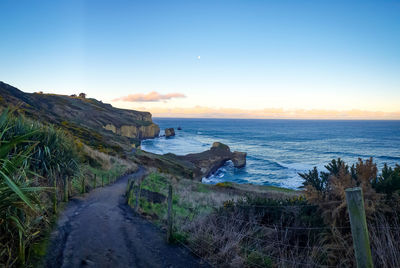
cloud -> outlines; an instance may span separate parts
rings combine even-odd
[[[117,98],[112,101],[136,102],[156,102],[169,100],[175,98],[183,98],[187,97],[184,94],[178,93],[161,94],[155,91],[145,94],[142,93],[132,94],[118,98]]]
[[[304,109],[299,109],[287,110],[280,108],[270,108],[255,110],[228,108],[215,108],[199,106],[189,108],[180,108],[176,107],[174,108],[154,107],[152,108],[140,107],[140,110],[148,110],[156,117],[177,117],[200,118],[232,118],[277,119],[356,119],[361,119],[400,120],[400,111],[394,112],[369,111],[361,110],[334,110],[312,109],[308,110]]]

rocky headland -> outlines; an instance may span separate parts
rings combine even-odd
[[[91,98],[86,98],[86,94],[73,95],[69,96],[65,95],[47,94],[41,92],[33,93],[26,93],[6,83],[0,82],[0,110],[7,108],[11,109],[30,118],[46,124],[50,123],[59,126],[88,145],[103,152],[114,154],[120,154],[130,151],[132,146],[137,147],[143,139],[158,137],[160,130],[159,126],[153,123],[151,113],[124,109],[119,109],[95,99]]]
[[[204,177],[209,177],[214,173],[228,161],[232,161],[235,167],[240,168],[244,167],[246,163],[246,152],[232,152],[228,146],[219,142],[214,142],[212,146],[209,150],[199,153],[183,155],[177,155],[170,153],[162,155],[159,155],[143,151],[137,151],[135,157],[139,163],[148,167],[152,167],[157,170],[172,174],[178,177],[188,178],[200,181]]]

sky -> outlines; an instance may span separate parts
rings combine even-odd
[[[400,119],[400,1],[268,1],[236,0],[188,1],[77,0],[61,1],[0,0],[0,80],[27,92],[43,91],[48,93],[71,94],[83,92],[92,97],[122,108],[148,110],[155,116],[180,117],[281,118],[323,118]]]

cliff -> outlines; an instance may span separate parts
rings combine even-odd
[[[199,181],[204,177],[209,177],[214,173],[228,161],[231,160],[236,168],[243,168],[246,164],[246,158],[247,154],[244,152],[232,152],[228,146],[219,142],[214,142],[212,146],[209,150],[199,153],[183,155],[177,155],[170,153],[162,155],[153,154],[148,152],[137,150],[135,156],[135,158],[138,163],[150,168],[151,167],[156,169],[156,170],[171,174],[178,177],[193,179]]]
[[[19,113],[23,114],[27,117],[38,120],[43,123],[50,123],[60,126],[85,143],[101,151],[112,153],[119,153],[130,150],[132,145],[136,146],[140,144],[140,140],[157,137],[160,130],[158,126],[152,122],[152,117],[150,113],[124,109],[119,109],[107,104],[92,98],[85,98],[73,96],[37,93],[25,93],[14,87],[0,81],[0,109],[9,108],[14,109]]]

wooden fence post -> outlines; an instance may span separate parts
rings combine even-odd
[[[135,207],[135,211],[138,212],[139,207],[140,195],[141,187],[141,183],[139,182],[136,189],[136,198]]]
[[[66,175],[64,175],[64,202],[68,202],[68,179]]]
[[[94,175],[93,188],[94,190],[96,187],[97,176],[95,173]]]
[[[85,185],[85,176],[82,177],[81,189],[81,193],[84,194],[86,192]]]
[[[363,195],[362,190],[359,186],[354,188],[350,188],[345,190],[347,205],[350,219],[351,229],[356,260],[358,268],[366,268],[373,267],[369,237],[367,226],[365,213]]]
[[[57,181],[55,177],[54,179],[54,194],[53,199],[54,197],[53,204],[54,214],[58,213],[57,212]]]
[[[126,193],[127,203],[128,205],[132,205],[133,191],[133,180],[129,179],[128,181],[128,185]]]
[[[168,242],[172,242],[172,237],[173,229],[172,231],[173,225],[173,221],[172,212],[173,214],[172,207],[172,186],[170,183],[168,191],[168,217],[167,215],[168,219],[167,236],[167,240]]]
[[[101,187],[104,187],[104,175],[102,175],[102,180],[101,184],[102,182]]]

